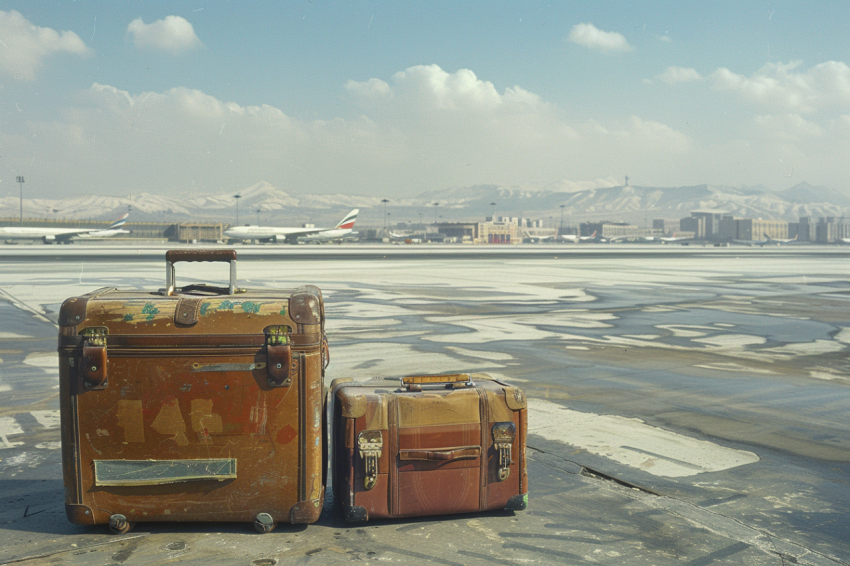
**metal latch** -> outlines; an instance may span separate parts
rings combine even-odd
[[[106,349],[108,329],[104,327],[89,327],[81,330],[80,335],[85,336],[79,370],[87,389],[104,389],[107,385],[107,356]]]
[[[383,443],[381,431],[375,430],[366,430],[359,433],[358,438],[358,445],[360,458],[364,460],[365,466],[364,488],[369,491],[376,485],[378,474],[378,461],[381,455]]]
[[[287,325],[268,326],[265,330],[266,337],[268,382],[271,387],[282,387],[291,385],[291,374],[298,372],[298,360],[293,358],[291,350],[291,327]]]
[[[499,454],[499,462],[498,477],[499,481],[503,481],[508,478],[510,471],[510,466],[512,458],[511,449],[516,433],[516,428],[513,422],[496,422],[492,428],[492,433],[496,449]]]

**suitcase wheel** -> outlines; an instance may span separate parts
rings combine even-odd
[[[267,513],[259,513],[256,517],[253,524],[256,531],[261,534],[265,534],[271,532],[275,528],[276,524],[272,517]]]
[[[114,514],[110,517],[109,524],[109,530],[116,534],[124,534],[128,532],[132,529],[133,525],[124,515],[118,514]]]

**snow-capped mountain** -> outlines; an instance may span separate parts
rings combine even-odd
[[[423,193],[414,198],[390,199],[386,207],[388,223],[475,220],[491,215],[550,219],[557,223],[562,213],[569,222],[610,220],[641,223],[654,218],[682,218],[694,210],[709,209],[722,210],[736,217],[795,220],[802,216],[850,216],[850,196],[832,189],[801,183],[781,192],[773,192],[763,187],[735,187],[715,185],[670,187],[619,186],[581,190],[554,190],[550,188],[483,185],[450,188]],[[356,195],[292,195],[266,182],[261,182],[239,191],[238,204],[235,194],[201,195],[186,194],[166,195],[146,193],[118,197],[97,195],[78,196],[61,199],[24,199],[24,217],[29,218],[52,218],[110,220],[128,210],[132,211],[131,221],[214,222],[235,223],[238,207],[240,224],[255,223],[290,226],[305,223],[331,226],[353,207],[361,209],[360,226],[379,226],[384,222],[382,198]],[[0,199],[0,217],[15,218],[19,215],[19,200],[11,195]]]

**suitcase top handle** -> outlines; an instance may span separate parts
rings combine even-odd
[[[171,263],[184,262],[227,262],[236,261],[237,255],[235,250],[220,249],[202,250],[190,250],[168,250],[166,253],[166,261]]]
[[[236,269],[236,250],[215,249],[213,250],[168,250],[166,253],[166,284],[165,295],[174,295],[176,288],[175,273],[174,264],[178,262],[224,262],[230,264],[230,275],[229,286],[227,292],[231,295],[235,294],[237,274]]]
[[[401,380],[402,388],[406,388],[409,391],[421,391],[423,387],[434,388],[447,388],[456,389],[468,387],[474,387],[470,374],[450,374],[448,375],[420,375],[404,377]]]

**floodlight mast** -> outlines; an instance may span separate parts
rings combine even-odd
[[[19,200],[20,208],[20,225],[23,226],[23,221],[22,198],[22,186],[25,181],[24,176],[16,176],[16,182],[18,182],[20,187],[20,196]]]
[[[239,226],[239,199],[242,198],[242,195],[238,194],[233,196],[236,200],[236,226]]]
[[[384,233],[387,234],[387,225],[388,227],[387,220],[387,204],[390,200],[385,198],[380,201],[383,203],[384,207]]]

